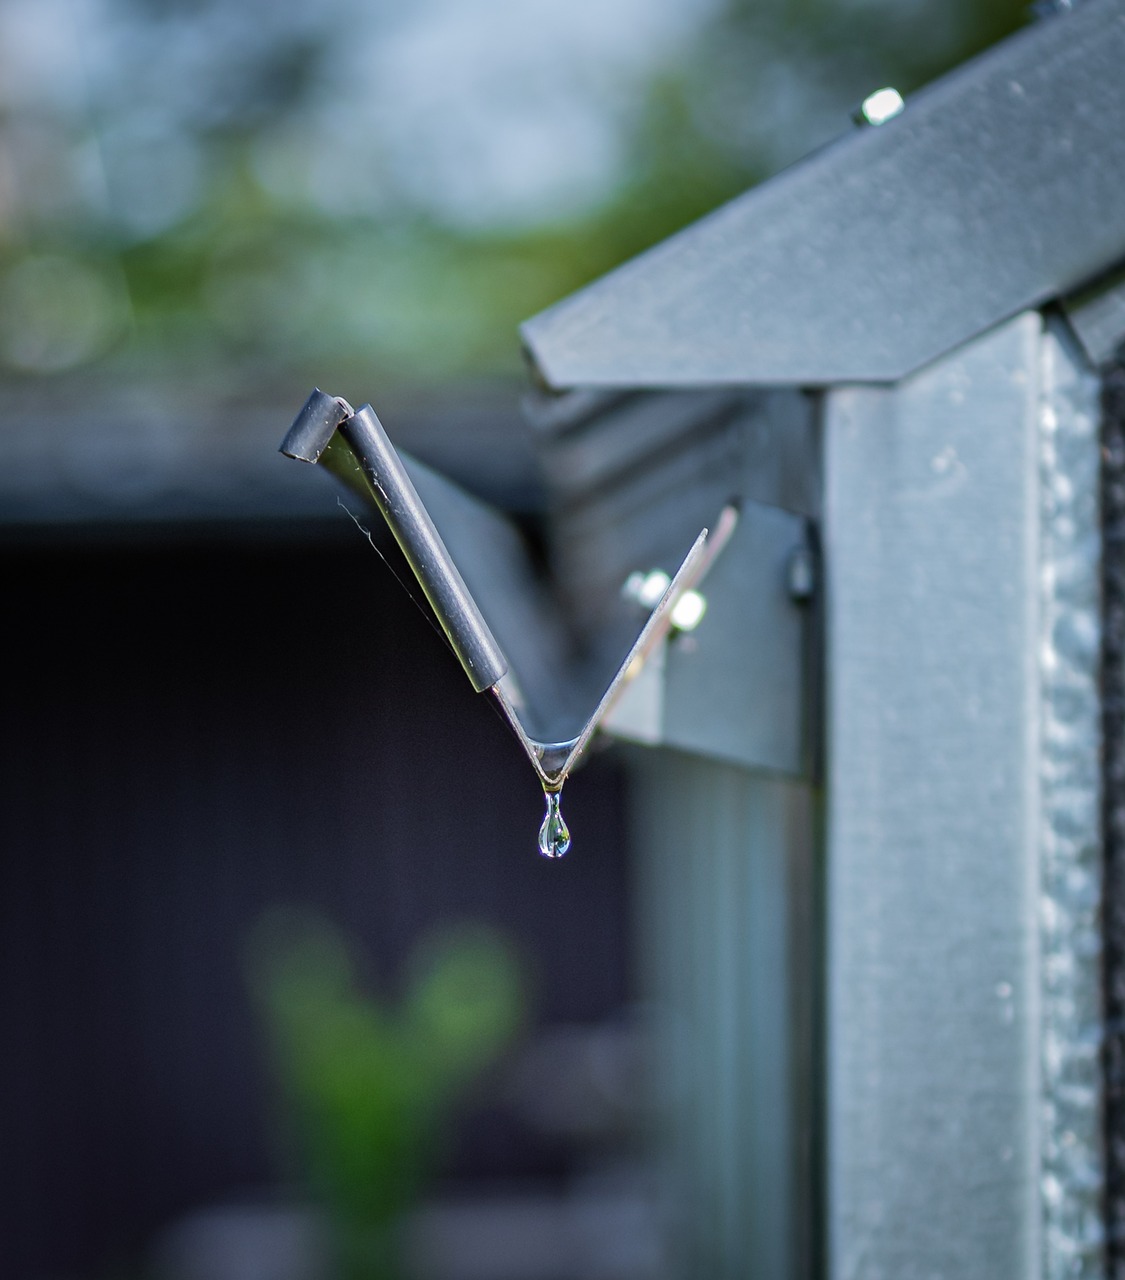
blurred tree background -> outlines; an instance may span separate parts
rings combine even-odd
[[[314,6],[285,0],[0,0],[0,369],[9,378],[99,368],[124,376],[212,379],[253,369],[301,387],[312,380],[393,384],[520,373],[515,326],[522,319],[849,127],[849,113],[869,91],[888,83],[908,93],[1027,20],[1025,0],[542,0],[531,7],[514,0],[325,0]]]

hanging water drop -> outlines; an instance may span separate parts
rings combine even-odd
[[[561,791],[545,792],[546,813],[538,835],[538,845],[540,853],[546,858],[559,858],[566,854],[571,844],[569,831],[561,814],[560,805]]]

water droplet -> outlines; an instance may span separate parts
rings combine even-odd
[[[541,855],[550,858],[559,858],[567,853],[571,842],[569,831],[561,814],[560,807],[561,791],[545,792],[546,814],[538,835],[538,845]]]

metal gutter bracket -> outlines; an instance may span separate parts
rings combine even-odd
[[[699,534],[594,708],[577,731],[553,735],[545,730],[568,723],[558,708],[533,705],[447,547],[436,522],[419,493],[417,479],[442,503],[457,507],[456,531],[468,557],[478,563],[477,586],[494,590],[494,581],[516,559],[511,540],[496,530],[502,518],[396,451],[370,404],[355,410],[345,401],[315,389],[299,413],[280,448],[289,457],[326,466],[352,491],[377,508],[398,544],[450,646],[477,692],[491,691],[548,796],[556,795],[618,700],[671,629],[674,606],[708,569],[732,528],[729,517],[710,540],[706,528]],[[530,618],[526,601],[509,601],[499,612],[509,620],[504,634],[508,644],[527,648],[526,636],[559,631],[557,619]],[[526,671],[542,665],[542,653],[520,665]]]
[[[651,746],[659,745],[756,770],[796,777],[813,775],[818,657],[816,652],[817,566],[811,523],[804,516],[743,498],[736,515],[729,507],[720,526],[726,551],[707,575],[707,625],[685,633],[672,630],[608,715],[602,727],[610,734]]]

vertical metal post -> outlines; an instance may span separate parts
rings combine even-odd
[[[1098,651],[1097,387],[1061,331],[1026,313],[894,388],[845,388],[829,393],[825,426],[827,625],[828,1273],[835,1280],[1005,1280],[1102,1275],[1098,1117]]]

